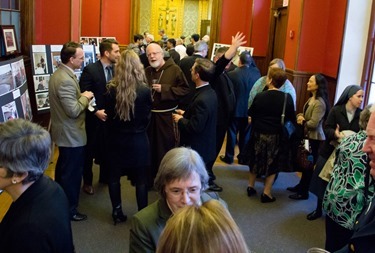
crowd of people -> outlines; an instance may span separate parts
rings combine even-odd
[[[74,252],[70,222],[87,220],[87,215],[78,212],[80,190],[90,195],[94,195],[92,161],[100,165],[99,182],[107,184],[114,225],[127,221],[127,215],[123,213],[120,178],[126,176],[135,188],[138,211],[131,219],[129,252],[249,252],[240,230],[231,216],[224,201],[217,194],[224,189],[216,184],[213,166],[227,134],[226,155],[218,157],[224,162],[230,164],[234,162],[234,148],[237,142],[239,147],[238,163],[249,166],[248,188],[244,190],[250,198],[257,194],[256,178],[264,177],[264,186],[259,198],[262,203],[270,203],[277,200],[272,194],[272,186],[280,172],[300,170],[294,160],[294,145],[306,138],[313,158],[314,170],[304,170],[299,184],[286,189],[295,193],[288,197],[294,200],[309,199],[309,191],[317,196],[317,208],[306,217],[313,221],[326,213],[326,249],[332,252],[369,252],[375,228],[373,205],[375,170],[375,106],[361,110],[364,92],[358,84],[347,86],[332,109],[328,100],[327,81],[322,74],[313,74],[305,86],[310,95],[301,112],[296,112],[296,91],[287,77],[283,60],[276,58],[270,62],[267,75],[262,77],[250,53],[246,51],[240,53],[238,67],[231,62],[240,47],[246,43],[244,35],[240,32],[232,36],[231,46],[216,49],[214,61],[207,59],[209,38],[193,34],[190,38],[194,53],[189,54],[183,38],[172,39],[163,33],[159,44],[150,33],[134,35],[134,41],[121,53],[117,40],[105,39],[99,44],[100,60],[85,67],[79,82],[73,72],[80,67],[84,59],[82,46],[74,41],[64,44],[61,51],[61,65],[51,77],[48,88],[51,112],[51,135],[36,124],[23,120],[14,120],[0,125],[0,189],[7,191],[13,197],[13,203],[0,226],[0,242],[12,247],[6,252],[22,252],[32,246],[39,252]],[[55,171],[55,182],[42,175],[50,158],[51,139],[60,149]],[[155,203],[148,204],[149,189],[155,189],[160,197]],[[283,129],[284,122],[290,122],[296,129],[290,138]],[[35,236],[43,234],[38,240],[28,237],[23,245],[16,243],[30,232]],[[328,179],[321,176],[331,162]],[[42,209],[45,215],[41,216],[36,213]]]

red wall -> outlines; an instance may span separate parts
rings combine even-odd
[[[110,36],[115,36],[117,40],[121,44],[127,44],[131,42],[129,37],[130,31],[130,22],[131,4],[131,0],[105,0],[101,2],[103,3],[102,9],[101,32],[101,37]]]
[[[81,36],[86,36],[90,37],[95,36],[99,36],[100,32],[100,4],[101,0],[82,0],[82,5],[81,26]]]
[[[296,71],[319,72],[331,77],[337,78],[338,67],[340,59],[342,40],[343,36],[347,2],[346,0],[340,1],[315,0],[313,1],[289,1],[289,18],[287,31],[295,30],[295,37],[292,39],[287,35],[284,59],[287,67]]]
[[[34,44],[62,44],[70,40],[71,30],[71,6],[70,1],[62,0],[35,0],[35,40]]]
[[[219,41],[220,43],[231,44],[231,37],[239,31],[244,33],[246,37],[247,43],[245,46],[249,46],[254,47],[254,56],[265,56],[267,52],[268,42],[269,18],[269,11],[271,3],[271,0],[223,0],[222,10],[221,25]]]

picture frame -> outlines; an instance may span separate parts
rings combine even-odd
[[[18,53],[18,49],[16,36],[15,29],[14,25],[1,25],[0,28],[3,40],[5,52],[7,54],[11,54]]]

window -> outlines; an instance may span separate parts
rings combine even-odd
[[[18,48],[22,47],[21,46],[21,38],[20,29],[21,25],[20,20],[20,1],[22,0],[0,0],[0,24],[3,25],[14,25],[15,27],[16,36],[18,45]]]

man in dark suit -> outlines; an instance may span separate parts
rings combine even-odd
[[[239,134],[238,146],[240,152],[238,156],[238,160],[241,165],[244,161],[243,156],[243,149],[249,139],[250,133],[250,128],[248,122],[248,117],[247,113],[248,109],[248,100],[250,91],[254,84],[261,76],[260,72],[249,52],[245,51],[240,55],[238,68],[228,73],[228,75],[232,82],[236,99],[236,103],[233,116],[231,117],[227,133],[227,138],[225,156],[220,156],[221,160],[229,164],[233,163],[234,155],[234,150],[237,139],[237,134]]]
[[[209,81],[212,77],[215,71],[215,67],[214,63],[207,59],[201,58],[197,58],[191,70],[192,79],[196,86],[196,93],[186,111],[176,110],[176,114],[173,114],[173,119],[178,125],[181,134],[180,145],[188,146],[195,150],[199,153],[206,165],[206,168],[209,176],[209,184],[213,183],[214,173],[213,175],[212,167],[208,167],[207,165],[216,159],[215,145],[214,144],[216,133],[217,103],[217,98],[215,92],[210,86]]]
[[[87,219],[86,215],[82,214],[77,211],[82,174],[84,163],[84,158],[85,146],[87,141],[85,127],[85,113],[90,101],[93,97],[92,91],[85,91],[81,93],[77,79],[73,71],[80,68],[84,59],[84,53],[80,44],[73,42],[64,43],[61,53],[61,59],[62,63],[50,78],[49,85],[49,93],[51,120],[51,135],[52,139],[59,148],[59,155],[55,170],[55,181],[60,184],[69,200],[70,217],[72,221],[81,221]]]
[[[113,76],[114,65],[118,60],[120,56],[120,52],[118,42],[113,39],[104,39],[99,46],[100,56],[101,54],[100,60],[94,63],[87,65],[84,69],[80,79],[80,84],[81,92],[88,90],[92,91],[94,93],[96,106],[87,111],[86,116],[86,126],[87,142],[85,156],[85,163],[83,173],[83,179],[84,183],[83,188],[84,192],[90,195],[94,194],[94,190],[92,184],[93,176],[92,167],[94,157],[100,165],[100,169],[99,182],[106,183],[108,178],[108,172],[103,163],[105,162],[101,158],[104,136],[104,126],[103,122],[107,120],[107,115],[104,110],[104,98],[103,96],[106,91],[106,84]]]
[[[180,61],[180,55],[175,49],[176,44],[176,40],[172,38],[170,39],[168,39],[166,44],[167,46],[167,48],[171,58],[172,58],[177,65],[179,65]]]
[[[194,64],[196,59],[199,58],[205,58],[207,55],[208,49],[208,45],[203,41],[198,41],[194,46],[194,51],[193,55],[181,59],[180,63],[180,67],[184,74],[188,82],[190,89],[190,93],[180,102],[179,107],[184,110],[185,110],[191,101],[195,93],[195,84],[192,80],[191,73],[191,69]]]

